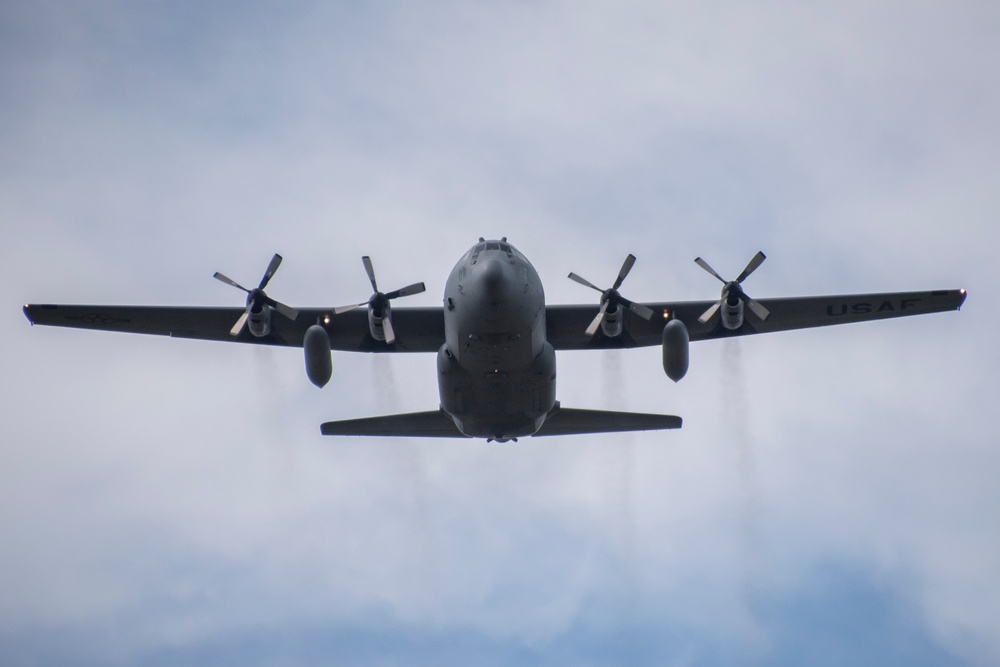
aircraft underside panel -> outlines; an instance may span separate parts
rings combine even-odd
[[[502,371],[463,367],[445,345],[438,352],[439,391],[441,408],[452,416],[461,430],[471,436],[504,439],[529,435],[537,430],[543,417],[555,406],[556,374],[555,353],[551,345],[544,343],[541,351],[527,368],[512,368],[505,366]]]

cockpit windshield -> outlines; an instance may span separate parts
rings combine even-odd
[[[492,240],[488,241],[483,240],[471,249],[469,259],[474,263],[482,252],[493,251],[497,251],[505,253],[509,259],[518,258],[524,260],[523,256],[503,238],[499,241]]]

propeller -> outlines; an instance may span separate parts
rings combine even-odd
[[[250,290],[223,274],[216,272],[213,277],[222,282],[237,288],[247,293],[247,305],[245,310],[233,327],[230,332],[232,336],[238,336],[244,327],[252,309],[256,306],[261,305],[271,306],[284,316],[292,320],[297,319],[298,311],[267,296],[264,290],[282,261],[282,257],[278,254],[274,254],[257,288]]]
[[[725,284],[721,298],[702,314],[698,321],[704,324],[712,318],[722,305],[726,299],[734,296],[742,300],[759,319],[766,320],[769,315],[769,311],[757,301],[751,298],[743,291],[742,282],[757,269],[766,258],[763,252],[759,251],[750,261],[744,269],[734,281],[728,281],[721,277],[706,261],[699,257],[694,260],[699,266]]]
[[[612,287],[604,291],[580,276],[571,272],[568,277],[574,281],[601,293],[600,310],[585,332],[589,337],[594,335],[609,310],[614,310],[620,304],[626,307],[638,316],[648,320],[652,319],[654,312],[647,307],[622,297],[618,290],[635,263],[636,257],[630,253],[625,260]]]
[[[395,337],[388,310],[389,302],[397,298],[418,294],[425,291],[425,286],[423,282],[415,283],[393,291],[385,293],[379,291],[372,262],[369,256],[363,256],[362,260],[371,285],[374,292],[368,301],[357,304],[352,304],[335,308],[333,313],[338,314],[347,312],[363,306],[369,306],[371,312],[374,317],[381,320],[386,344],[393,344]]]

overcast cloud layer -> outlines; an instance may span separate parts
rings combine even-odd
[[[1000,390],[995,306],[1000,119],[1000,10],[995,2],[643,3],[248,3],[240,8],[192,2],[0,3],[0,226],[3,435],[0,456],[0,664],[325,664],[987,665],[1000,663],[1000,465],[994,413]],[[480,442],[323,439],[317,425],[329,419],[433,408],[437,403],[433,356],[334,355],[334,380],[321,392],[306,381],[300,351],[29,327],[19,309],[24,302],[241,305],[242,295],[210,278],[217,269],[242,282],[256,281],[274,251],[286,259],[268,292],[294,306],[334,306],[368,298],[360,255],[371,254],[385,286],[424,280],[429,288],[406,305],[437,305],[453,262],[480,236],[506,236],[537,266],[551,303],[587,303],[593,295],[565,278],[573,270],[598,283],[612,279],[627,252],[639,257],[624,290],[632,300],[713,299],[719,285],[691,261],[703,255],[723,274],[734,275],[759,248],[769,255],[746,288],[759,297],[965,287],[971,297],[961,313],[694,345],[690,375],[676,386],[662,375],[658,350],[559,354],[560,400],[567,406],[679,413],[681,432],[488,444]]]

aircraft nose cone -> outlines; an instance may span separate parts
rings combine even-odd
[[[494,292],[500,289],[504,281],[505,269],[504,264],[498,259],[494,258],[490,258],[483,261],[479,268],[479,279],[482,285],[487,291]]]

